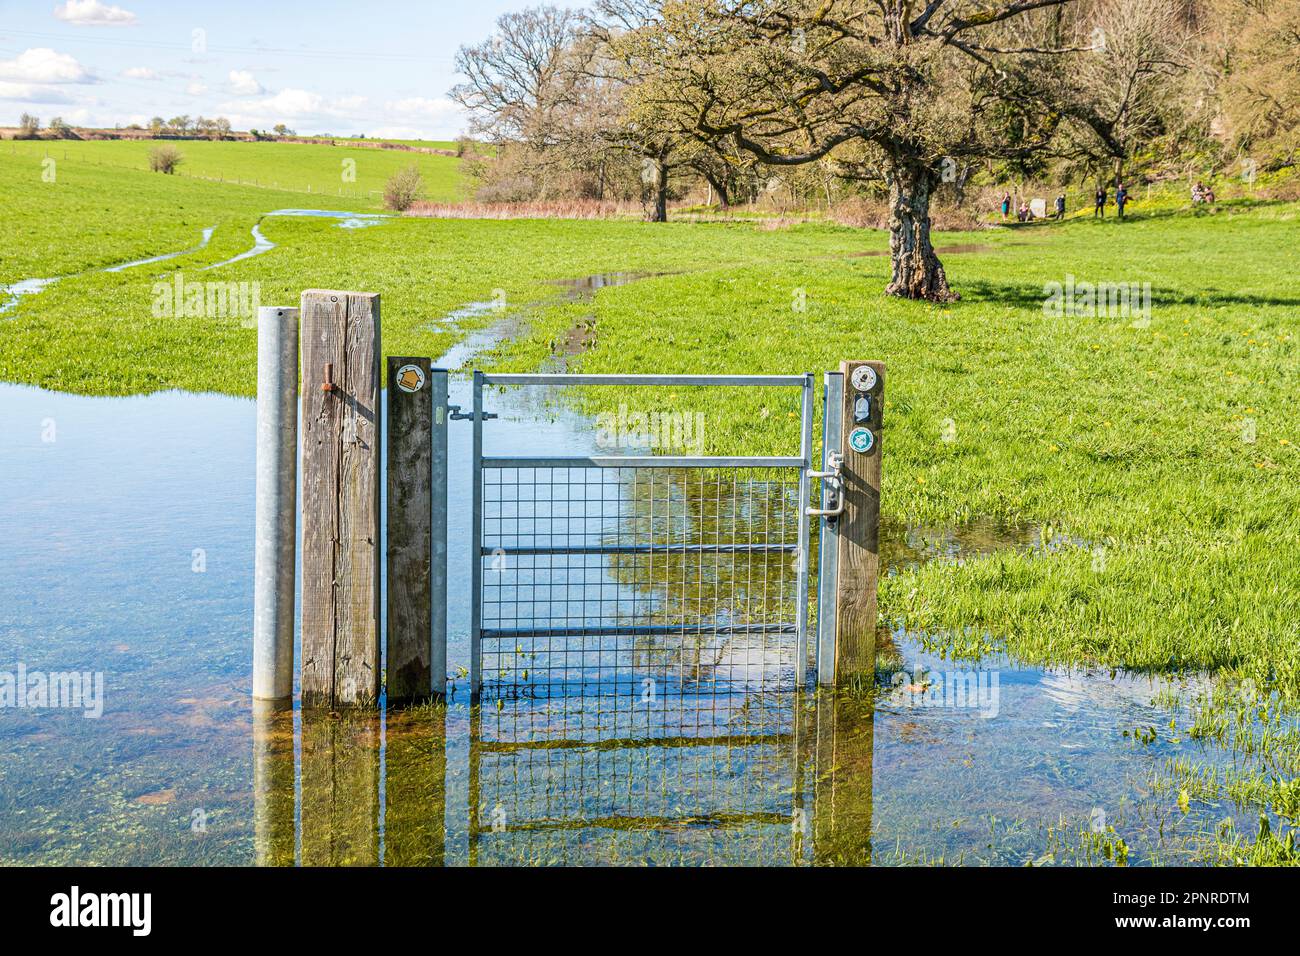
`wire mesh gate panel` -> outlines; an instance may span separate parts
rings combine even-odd
[[[471,649],[471,689],[499,697],[546,697],[569,685],[642,687],[656,694],[679,693],[705,684],[771,691],[803,684],[807,662],[809,472],[813,413],[812,376],[681,376],[487,375],[475,372],[474,387]],[[798,387],[801,431],[798,454],[783,457],[635,456],[512,457],[483,455],[485,387],[530,385]]]

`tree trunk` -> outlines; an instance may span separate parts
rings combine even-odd
[[[960,297],[949,288],[944,269],[931,244],[929,208],[931,195],[936,179],[934,172],[924,162],[918,161],[896,161],[889,173],[890,201],[891,206],[889,223],[892,276],[885,293],[894,296],[938,302],[953,302]]]
[[[668,176],[667,164],[660,160],[656,160],[655,168],[654,197],[654,204],[650,221],[655,222],[667,222]]]
[[[718,203],[720,209],[727,209],[730,204],[730,199],[727,187],[725,181],[722,177],[715,175],[712,171],[704,170],[702,174],[717,197]]]

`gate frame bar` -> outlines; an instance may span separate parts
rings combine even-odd
[[[483,468],[610,467],[702,468],[749,467],[798,468],[798,549],[796,553],[796,657],[794,664],[796,687],[801,689],[807,679],[810,637],[808,632],[809,516],[811,485],[814,374],[808,373],[793,375],[678,375],[612,374],[489,374],[474,369],[472,392],[472,467],[470,673],[471,701],[477,701],[482,685],[480,662],[482,635],[482,552]],[[643,385],[800,387],[801,391],[800,455],[796,456],[581,456],[483,457],[483,389],[485,385],[506,386],[539,385]]]
[[[839,534],[837,518],[824,516],[820,518],[819,533],[818,602],[815,672],[819,686],[834,686],[836,678],[836,624],[837,608]],[[824,376],[823,439],[823,471],[830,471],[831,455],[842,455],[842,426],[844,375],[840,372],[826,372]],[[825,510],[831,508],[832,487],[823,480],[821,491],[821,507]],[[842,497],[846,492],[842,487],[837,493]]]

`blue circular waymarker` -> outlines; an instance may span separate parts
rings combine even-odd
[[[859,453],[865,453],[870,451],[874,443],[874,437],[869,429],[863,428],[855,428],[850,434],[849,439],[849,443],[853,450]]]

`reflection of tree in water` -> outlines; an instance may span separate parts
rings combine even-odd
[[[933,562],[961,562],[1007,550],[1023,551],[1034,547],[1040,536],[1039,529],[1031,526],[1000,523],[987,519],[979,519],[960,525],[933,527],[909,525],[895,519],[881,518],[880,542],[882,567],[888,571],[896,571]]]
[[[639,670],[680,672],[698,678],[728,662],[756,664],[790,638],[756,632],[762,625],[794,625],[798,515],[798,475],[793,469],[752,468],[728,470],[627,469],[620,477],[622,504],[617,529],[604,535],[605,545],[653,545],[649,553],[622,553],[611,556],[607,572],[625,590],[618,603],[617,623],[629,626],[682,626],[682,634],[637,635],[633,662]]]

